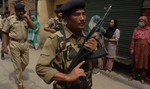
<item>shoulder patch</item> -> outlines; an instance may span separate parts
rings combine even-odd
[[[10,20],[16,17],[14,16],[16,15],[11,15],[13,16],[10,16],[6,19]]]
[[[58,32],[54,33],[60,37],[64,37],[64,36],[60,31],[56,31]]]
[[[54,34],[51,34],[47,36],[52,39],[56,37],[58,35]]]

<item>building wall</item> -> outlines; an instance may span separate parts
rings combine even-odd
[[[150,25],[150,0],[144,0],[143,6],[143,10],[142,15],[147,16],[149,20],[149,27]]]
[[[150,25],[150,8],[148,9],[144,9],[143,11],[143,15],[147,16],[149,20],[149,27]]]
[[[36,1],[38,0],[18,0],[17,2],[25,4],[25,10],[28,11],[33,12],[31,13],[35,15],[36,13]],[[15,13],[14,9],[14,5],[17,3],[13,1],[15,0],[9,0],[9,11],[10,9],[11,13]]]
[[[0,14],[3,14],[5,10],[8,10],[8,0],[1,0],[0,3]],[[2,2],[5,1],[4,3]],[[4,4],[4,5],[3,6],[3,4]]]

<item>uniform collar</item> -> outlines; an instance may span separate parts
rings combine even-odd
[[[20,19],[18,18],[16,14],[15,15],[16,19],[21,21],[27,19],[25,17]]]
[[[57,16],[55,17],[54,18],[54,19],[60,22],[64,22],[64,20],[63,19],[59,20]]]
[[[54,17],[54,19],[58,20],[58,17]]]
[[[78,37],[70,31],[69,28],[68,29],[65,25],[65,31],[64,29],[65,33],[67,39],[71,37],[71,36],[75,36]],[[81,36],[84,37],[86,36],[84,32],[82,30],[82,32]]]

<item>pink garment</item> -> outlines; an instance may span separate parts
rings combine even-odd
[[[145,26],[143,27],[139,27],[141,26],[136,27],[134,31],[132,39],[133,37],[134,41],[136,39],[144,39],[148,40],[149,44],[150,42],[150,28],[148,25],[147,27],[148,22],[148,18],[146,16],[142,16],[138,19],[141,21],[144,21],[146,25]]]
[[[147,26],[148,22],[148,18],[145,16],[141,16],[139,19],[140,21],[144,21],[146,24]]]
[[[114,64],[114,60],[116,59],[113,58],[105,58],[107,59],[103,59],[103,68],[111,72]]]

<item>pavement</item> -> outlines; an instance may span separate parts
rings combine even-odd
[[[93,85],[92,89],[150,89],[150,83],[142,84],[138,81],[134,80],[129,82],[127,76],[114,72],[108,72],[100,70],[100,72],[96,74],[93,75]],[[25,89],[53,89],[52,86],[52,84],[49,85],[44,82],[43,80],[38,77],[35,71],[35,66],[39,57],[41,50],[38,50],[30,49],[30,54],[29,56],[30,60],[29,64],[23,74],[24,78],[24,81],[23,79]],[[5,59],[0,58],[0,89],[17,89],[16,81],[14,71],[13,65],[10,58],[10,57],[9,53],[8,55],[5,55]]]

